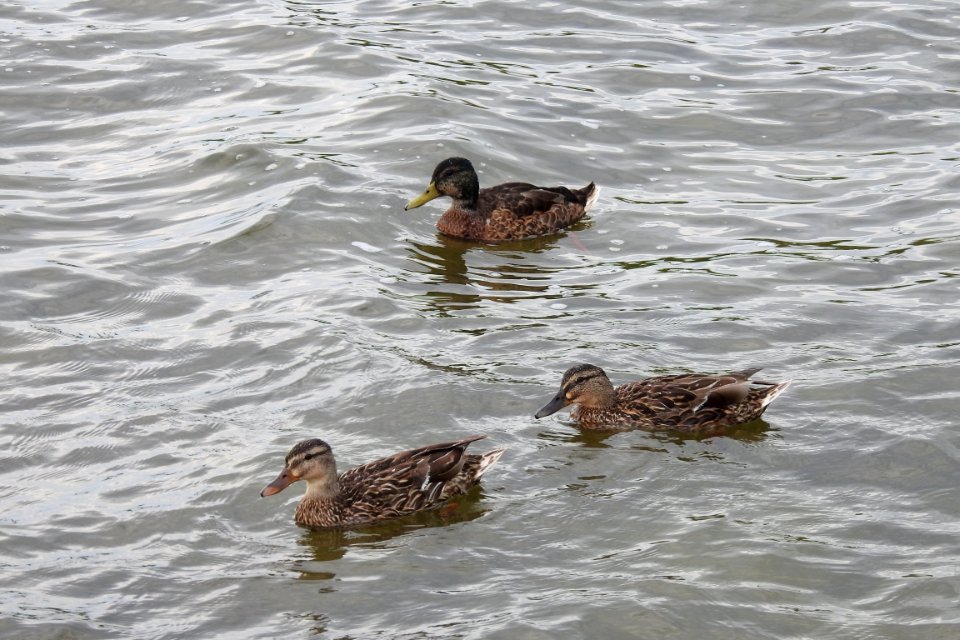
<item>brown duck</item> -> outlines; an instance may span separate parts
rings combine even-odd
[[[580,220],[598,197],[599,189],[593,182],[581,189],[570,189],[564,186],[550,187],[538,187],[531,184],[515,182],[480,189],[477,175],[471,163],[465,158],[448,158],[437,165],[425,192],[408,203],[404,210],[416,208],[440,196],[450,196],[453,200],[452,205],[441,217],[436,226],[441,234],[457,238],[493,244],[551,234]]]
[[[535,414],[536,418],[548,416],[568,405],[576,405],[570,416],[581,427],[588,429],[611,430],[634,428],[692,433],[714,432],[759,418],[769,404],[788,387],[790,381],[774,383],[748,380],[760,369],[756,368],[720,375],[684,374],[647,378],[614,388],[606,374],[601,368],[590,364],[581,364],[568,369],[563,376],[560,390],[552,400]]]
[[[505,449],[495,449],[479,455],[464,454],[468,444],[486,437],[478,435],[456,441],[430,445],[398,453],[348,470],[338,476],[335,461],[329,445],[321,439],[310,439],[297,443],[286,456],[284,468],[278,477],[261,491],[262,498],[276,494],[297,480],[306,480],[307,489],[295,512],[295,521],[301,525],[320,528],[343,528],[354,527],[402,516],[441,505],[450,498],[464,493],[479,481],[484,472],[500,458]]]

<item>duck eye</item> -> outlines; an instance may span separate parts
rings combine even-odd
[[[307,461],[315,457],[315,454],[311,453],[304,456],[304,461]]]

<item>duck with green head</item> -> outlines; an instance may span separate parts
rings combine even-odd
[[[598,197],[599,189],[593,182],[580,189],[571,189],[563,186],[551,187],[539,187],[528,183],[512,182],[481,189],[477,175],[469,160],[455,157],[444,160],[437,165],[426,189],[421,195],[409,201],[404,210],[416,208],[438,197],[448,196],[454,201],[437,223],[438,230],[445,235],[461,239],[493,244],[551,234],[580,221]]]

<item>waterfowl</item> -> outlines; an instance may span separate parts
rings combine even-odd
[[[443,160],[435,168],[431,180],[423,194],[409,201],[404,210],[416,208],[438,197],[448,196],[454,200],[451,206],[436,223],[440,233],[452,237],[491,244],[551,234],[580,220],[598,197],[599,189],[593,182],[580,189],[571,189],[563,186],[551,187],[540,187],[525,183],[513,182],[480,189],[477,175],[469,160],[455,157]]]
[[[324,440],[314,438],[297,443],[286,456],[283,470],[278,477],[261,491],[261,497],[273,495],[302,478],[308,485],[295,513],[295,521],[301,525],[319,528],[342,528],[355,527],[409,514],[441,505],[450,498],[464,493],[479,481],[484,472],[500,458],[505,449],[495,449],[479,455],[469,455],[464,452],[469,444],[486,436],[476,435],[461,440],[430,445],[398,453],[348,470],[338,476],[332,449]]]
[[[534,415],[538,419],[552,414],[569,405],[575,405],[570,417],[580,426],[587,429],[613,429],[634,428],[692,433],[714,432],[759,418],[769,404],[789,386],[790,382],[763,382],[749,379],[759,368],[748,369],[721,375],[683,374],[649,378],[627,383],[615,389],[602,368],[589,364],[579,364],[563,373],[560,390],[555,397]]]

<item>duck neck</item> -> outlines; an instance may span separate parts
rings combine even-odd
[[[335,475],[332,481],[315,481],[308,483],[306,492],[297,506],[294,517],[296,522],[302,525],[323,527],[334,526],[338,524],[338,509],[339,486]]]
[[[334,501],[338,496],[340,491],[337,477],[335,473],[327,477],[320,479],[308,481],[306,491],[302,499],[303,502],[313,502]]]
[[[591,390],[589,401],[581,402],[580,406],[588,411],[606,411],[617,406],[617,392],[609,382],[603,381],[607,383]]]
[[[454,201],[454,206],[465,211],[474,212],[477,210],[479,195],[479,181],[475,172],[471,171],[469,172],[461,172],[455,175],[451,181],[450,188],[444,192],[451,196]]]
[[[617,403],[617,395],[615,389],[611,386],[607,386],[604,390],[596,395],[596,408],[601,409],[612,409]]]
[[[474,193],[472,197],[454,198],[453,206],[455,208],[472,214],[477,213],[478,196]]]

